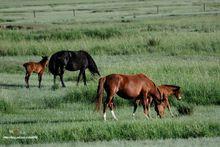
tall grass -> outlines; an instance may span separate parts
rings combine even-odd
[[[14,105],[10,104],[12,103],[7,102],[3,99],[1,100],[0,101],[0,112],[5,113],[13,113],[15,108]]]
[[[45,41],[56,40],[54,41],[59,40],[61,41],[66,40],[74,40],[81,39],[85,37],[88,37],[102,39],[109,39],[110,37],[119,36],[120,36],[121,32],[115,28],[101,28],[99,29],[66,29],[68,30],[63,29],[43,30],[34,31],[30,31],[6,30],[1,30],[0,33],[0,39],[3,40],[17,41],[26,40]]]
[[[98,38],[86,38],[75,41],[64,41],[60,40],[56,41],[31,41],[24,40],[16,42],[7,40],[1,40],[0,51],[1,56],[12,55],[12,56],[19,55],[51,55],[57,51],[62,50],[78,50],[83,49],[94,55],[101,55],[105,54],[112,55],[128,55],[132,54],[155,53],[162,53],[170,55],[178,55],[201,54],[205,54],[218,55],[220,50],[219,49],[219,35],[218,31],[213,33],[153,33],[149,33],[137,35],[125,35],[103,40]]]
[[[219,114],[220,95],[219,91],[220,67],[219,61],[220,49],[220,38],[219,13],[214,14],[178,16],[183,10],[177,10],[173,7],[167,6],[167,1],[154,1],[155,5],[161,2],[165,5],[160,12],[172,12],[172,15],[149,15],[151,8],[147,10],[144,8],[149,2],[136,1],[126,2],[129,5],[123,6],[125,2],[110,2],[96,1],[95,5],[87,0],[74,3],[69,1],[65,3],[59,0],[46,2],[41,1],[29,2],[19,0],[19,4],[26,3],[17,8],[17,3],[10,1],[2,3],[1,11],[11,11],[16,12],[25,11],[21,17],[21,13],[12,14],[2,13],[0,23],[27,26],[20,29],[0,29],[0,100],[0,112],[1,116],[0,123],[0,144],[21,143],[37,143],[61,141],[78,141],[117,140],[135,140],[196,137],[212,137],[220,135]],[[156,112],[152,112],[153,119],[146,120],[143,115],[143,110],[138,108],[135,118],[131,119],[132,107],[128,101],[116,96],[114,101],[116,105],[115,112],[120,121],[113,121],[109,110],[107,114],[108,122],[103,122],[101,113],[93,112],[95,105],[98,77],[92,77],[87,71],[88,87],[84,87],[82,82],[78,87],[75,82],[78,72],[65,72],[64,78],[67,88],[61,88],[60,83],[52,87],[53,76],[46,72],[43,78],[41,90],[37,88],[37,75],[32,75],[30,81],[30,89],[24,88],[24,71],[22,64],[28,61],[38,61],[41,55],[50,55],[60,50],[79,50],[82,49],[88,51],[95,60],[102,76],[114,73],[130,74],[143,73],[150,77],[157,85],[164,84],[171,84],[181,86],[183,101],[171,100],[174,113],[190,114],[192,115],[179,115],[173,119],[167,112],[165,119],[155,119]],[[37,135],[39,140],[4,140],[2,136],[12,136],[15,135],[28,136]],[[34,8],[38,10],[53,10],[56,17],[47,13],[43,12],[34,19],[30,12]],[[73,3],[79,9],[83,8],[74,18],[72,13],[59,11],[67,8],[72,10]],[[190,9],[184,6],[184,10],[192,12],[198,12]],[[134,8],[138,8],[138,13],[133,16]],[[209,7],[212,11],[220,7],[215,4],[215,8]],[[198,0],[193,0],[196,9]],[[18,134],[13,134],[10,130],[16,130]],[[189,3],[183,1],[184,5]]]
[[[178,139],[166,139],[148,140],[139,141],[131,140],[119,140],[105,141],[87,142],[68,142],[62,143],[58,142],[54,143],[34,144],[32,144],[30,145],[34,147],[45,146],[50,146],[48,147],[57,146],[81,146],[85,147],[92,146],[101,147],[106,146],[104,147],[118,146],[116,147],[123,146],[129,147],[136,146],[144,146],[146,145],[156,147],[164,146],[165,147],[173,147],[180,146],[178,147],[193,146],[199,147],[212,146],[218,146],[218,143],[219,137],[213,137],[211,138],[203,137],[201,138],[196,138]],[[21,146],[19,145],[14,145],[14,147]]]
[[[199,121],[190,121],[162,120],[141,121],[135,120],[131,120],[133,121],[105,122],[107,123],[95,121],[90,122],[72,123],[48,124],[32,124],[31,127],[28,125],[17,125],[18,129],[29,135],[34,135],[38,136],[37,143],[60,141],[83,141],[88,142],[88,141],[117,140],[136,140],[155,139],[178,138],[201,137],[210,137],[219,136],[220,126],[219,128],[219,123],[215,122]],[[25,140],[28,142],[24,142],[21,140],[2,140],[1,143],[10,143],[14,142],[21,143],[31,143],[31,140]],[[8,134],[7,130],[14,127],[9,125],[2,130],[3,134],[7,135]]]
[[[210,104],[214,104],[218,105],[220,103],[219,82],[219,61],[218,57],[202,56],[163,56],[156,54],[152,55],[142,55],[116,56],[93,56],[102,75],[103,76],[113,73],[119,73],[130,74],[143,73],[150,77],[157,85],[166,84],[171,84],[180,86],[183,94],[183,102],[206,105]],[[91,103],[95,101],[98,81],[98,77],[92,77],[88,71],[86,71],[89,85],[85,88],[80,81],[80,86],[76,88],[76,81],[78,72],[68,72],[66,71],[64,75],[65,82],[72,88],[70,89],[66,89],[65,93],[57,95],[59,100],[59,96],[62,101],[74,103],[75,102]],[[17,84],[18,88],[24,87],[24,70],[21,65],[25,62],[33,58],[36,61],[40,60],[40,57],[31,57],[4,57],[0,58],[0,63],[2,79],[1,82],[3,87],[13,90]],[[53,91],[51,94],[58,92],[63,89],[58,86],[54,91],[52,90],[53,80],[53,75],[45,73],[42,83],[43,84],[45,91]],[[33,74],[30,80],[31,87],[38,85],[37,77]],[[23,101],[29,97],[23,99],[25,95],[21,92],[18,97],[22,97],[14,100],[22,100]],[[121,98],[116,98],[117,105],[125,104],[124,103]],[[36,90],[36,95],[32,95],[36,101],[39,100],[36,96],[39,96]],[[10,97],[14,99],[14,96],[11,92],[7,92]],[[56,99],[53,95],[47,95],[48,99],[52,96]],[[56,84],[60,85],[59,79]]]
[[[50,25],[39,28],[33,28],[33,30],[27,30],[23,29],[19,30],[8,30],[0,29],[0,55],[4,56],[9,55],[40,55],[45,54],[50,55],[56,51],[65,49],[74,50],[84,49],[94,55],[102,55],[106,54],[111,55],[128,55],[132,54],[155,53],[153,52],[162,53],[160,52],[170,55],[209,54],[215,54],[219,55],[219,35],[219,26],[217,22],[218,16],[212,16],[189,17],[190,21],[185,17],[176,17],[176,19],[170,18],[165,19],[165,18],[158,19],[154,18],[149,19],[149,21],[139,21],[126,24],[120,23],[113,23],[113,26],[108,23],[101,24],[99,23],[93,25],[89,24],[77,25],[73,26],[67,25],[56,25],[52,27]]]

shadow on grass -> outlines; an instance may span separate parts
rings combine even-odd
[[[0,87],[5,88],[22,88],[26,86],[22,84],[10,84],[0,83]]]
[[[0,87],[3,88],[7,89],[12,88],[25,88],[27,87],[23,84],[10,84],[0,83]],[[38,87],[38,85],[30,85],[29,88]],[[41,85],[41,88],[46,87],[46,86]]]
[[[73,122],[87,122],[100,120],[101,119],[93,118],[87,118],[89,119],[85,118],[86,119],[82,118],[80,119],[73,119],[57,120],[26,120],[10,121],[4,121],[0,122],[0,124],[29,124],[44,123],[58,123]]]

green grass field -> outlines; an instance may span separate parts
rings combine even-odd
[[[111,146],[119,147],[123,146],[124,147],[131,147],[136,146],[138,147],[145,146],[160,147],[158,146],[173,147],[178,146],[183,147],[187,146],[186,145],[190,147],[205,147],[207,146],[218,147],[219,143],[219,137],[214,137],[216,138],[198,138],[180,139],[171,139],[157,140],[153,140],[135,141],[114,141],[116,140],[111,141],[107,141],[99,142],[101,141],[95,142],[76,142],[60,143],[42,144],[21,145],[10,145],[13,147],[18,147],[22,146],[26,147],[31,146],[35,147],[42,146],[62,146],[64,147],[73,146],[92,147],[90,146],[105,147],[113,147]]]
[[[220,91],[220,3],[214,0],[202,2],[198,0],[186,1],[168,0],[164,1],[136,0],[111,1],[95,0],[91,1],[85,0],[81,1],[77,0],[71,1],[52,0],[46,1],[40,0],[36,1],[16,0],[18,2],[0,0],[0,112],[0,144],[16,144],[12,146],[21,146],[18,144],[28,144],[56,146],[141,146],[145,145],[156,146],[169,146],[179,145],[186,146],[219,146],[220,126]],[[164,84],[172,84],[181,86],[183,98],[181,101],[171,98],[170,100],[175,117],[171,117],[167,110],[163,119],[158,119],[152,106],[151,113],[153,118],[148,120],[144,117],[142,108],[140,105],[134,119],[132,115],[133,107],[130,102],[116,96],[116,107],[115,112],[119,120],[115,122],[108,110],[106,123],[103,120],[101,112],[94,112],[97,86],[99,77],[92,77],[87,70],[88,87],[83,86],[83,81],[76,87],[77,72],[65,72],[64,78],[67,88],[62,88],[58,80],[58,86],[53,87],[53,76],[46,71],[42,83],[42,88],[38,89],[37,75],[33,74],[30,79],[30,89],[25,89],[23,62],[40,60],[42,55],[50,55],[60,50],[85,50],[89,52],[96,62],[102,76],[114,73],[132,74],[143,73],[150,77],[157,85]],[[38,136],[37,140],[21,139],[14,140],[2,138],[5,136]],[[180,115],[177,110],[180,105],[191,108],[192,115]],[[159,5],[159,12],[157,13],[156,5]],[[32,11],[36,12],[35,19]],[[204,13],[204,2],[206,7]],[[74,17],[73,8],[76,13]]]

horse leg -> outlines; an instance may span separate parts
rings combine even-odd
[[[27,72],[26,71],[25,80],[26,84],[26,88],[29,88],[29,78],[31,74]]]
[[[159,118],[162,118],[164,115],[165,108],[163,106],[159,105],[158,107],[160,108],[158,108],[159,114]]]
[[[28,83],[27,78],[28,74],[26,71],[25,78],[24,77],[25,81],[25,85],[27,89],[28,87],[27,88]]]
[[[56,83],[56,75],[54,75],[54,79],[53,80],[55,86]]]
[[[106,121],[106,112],[107,106],[110,108],[112,115],[115,120],[118,120],[116,116],[115,115],[114,111],[113,110],[113,102],[114,92],[110,92],[112,93],[107,93],[107,97],[106,100],[103,105],[103,113],[104,121]]]
[[[146,104],[143,103],[143,107],[144,115],[148,120],[149,118],[147,113]]]
[[[143,99],[143,108],[145,117],[149,119],[149,117],[150,117],[148,112],[148,108],[147,108],[149,104],[149,98],[147,97],[147,93],[145,93]]]
[[[150,111],[150,106],[152,102],[153,98],[151,97],[146,98],[148,99],[147,104],[147,109],[149,118],[151,118]]]
[[[80,70],[77,80],[77,86],[78,86],[82,72],[82,70]]]
[[[105,122],[106,120],[106,110],[108,103],[107,102],[107,98],[106,100],[103,104],[103,116]]]
[[[38,76],[39,86],[37,87],[41,88],[42,75],[42,73],[39,73]]]
[[[113,110],[113,105],[112,101],[114,97],[112,96],[108,104],[108,106],[110,109],[112,115],[115,120],[118,120]]]
[[[61,69],[60,67],[61,72],[60,70],[60,74],[59,74],[62,86],[62,87],[66,87],[63,80],[64,68],[63,66]]]
[[[148,117],[151,118],[150,111],[150,104],[147,104]]]
[[[137,101],[134,101],[133,105],[134,103],[134,107],[132,116],[134,117],[135,115],[136,109],[137,111],[137,105],[138,107]]]
[[[63,80],[63,74],[58,75],[60,76],[60,80],[61,80],[62,87],[66,87]]]
[[[167,107],[169,111],[171,116],[174,117],[174,115],[171,110],[171,107],[168,101],[167,102]]]
[[[154,104],[155,110],[157,114],[157,117],[161,116],[160,115],[159,111],[158,106],[156,103],[156,101]]]
[[[85,71],[84,69],[83,76],[84,85],[87,86],[86,80],[86,76]]]

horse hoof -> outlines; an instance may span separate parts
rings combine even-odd
[[[144,117],[147,118],[149,121],[149,117],[147,116]]]

